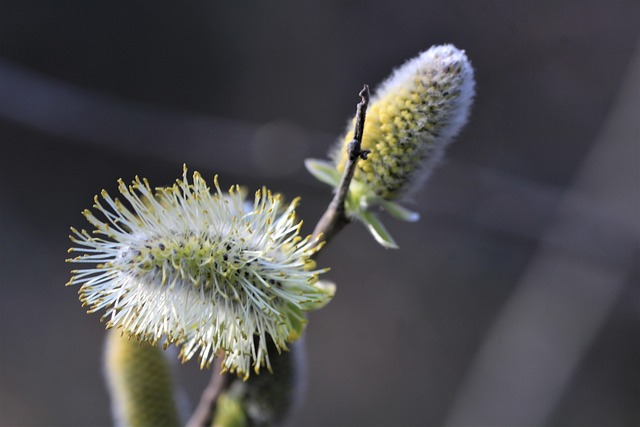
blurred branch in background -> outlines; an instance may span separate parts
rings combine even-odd
[[[280,175],[284,172],[291,172],[291,159],[274,159],[269,153],[285,151],[301,159],[295,168],[302,169],[302,161],[313,141],[309,141],[310,136],[292,124],[284,123],[270,123],[262,127],[242,121],[194,114],[125,100],[102,94],[25,69],[7,60],[0,60],[0,117],[10,120],[55,136],[61,136],[80,143],[127,154],[172,161],[186,162],[193,169],[209,167],[217,156],[224,155],[224,161],[216,163],[225,167],[221,172],[236,172],[240,170],[247,177],[261,177],[265,175]],[[323,142],[315,146],[325,146],[331,137],[315,134]]]
[[[449,426],[494,425],[547,425],[551,414],[587,351],[601,329],[638,259],[638,240],[640,233],[638,150],[640,135],[638,119],[640,84],[640,58],[636,55],[602,132],[585,161],[572,188],[568,189],[560,204],[554,221],[543,235],[541,247],[531,260],[520,281],[486,337],[455,400],[447,421]]]

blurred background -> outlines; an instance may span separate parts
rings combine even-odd
[[[168,185],[180,176],[183,163],[209,177],[218,172],[224,188],[238,182],[254,190],[264,185],[289,197],[303,196],[299,212],[309,233],[332,196],[328,188],[314,181],[302,166],[304,157],[324,157],[353,114],[363,82],[375,86],[395,67],[433,44],[452,43],[465,50],[476,68],[477,96],[470,122],[424,190],[408,204],[423,215],[416,225],[385,220],[401,248],[397,251],[384,250],[357,224],[347,228],[324,252],[319,264],[333,268],[326,276],[339,285],[333,303],[312,315],[306,336],[308,367],[305,397],[289,426],[640,426],[639,129],[639,5],[638,1],[400,1],[150,2],[3,0],[0,4],[0,413],[1,426],[104,426],[112,424],[100,365],[104,333],[99,314],[87,315],[77,299],[77,289],[63,287],[70,277],[68,227],[87,227],[81,213],[103,187],[114,194],[117,178],[147,177],[155,185]],[[209,375],[192,363],[175,367],[176,379],[194,404]]]

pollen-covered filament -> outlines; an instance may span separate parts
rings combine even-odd
[[[238,266],[237,259],[237,254],[232,255],[235,261],[230,261],[230,245],[221,244],[205,237],[197,237],[193,235],[177,235],[172,237],[164,236],[145,240],[139,248],[128,248],[123,255],[127,265],[139,270],[141,274],[147,274],[151,272],[161,274],[161,284],[173,287],[178,280],[192,282],[195,288],[212,289],[215,285],[213,276],[216,274],[229,279],[237,275]]]
[[[163,236],[144,240],[139,247],[129,247],[122,251],[123,271],[134,271],[140,278],[148,281],[159,282],[170,289],[174,288],[177,284],[181,286],[188,284],[209,294],[212,298],[221,297],[242,303],[246,302],[245,287],[253,287],[255,292],[264,287],[263,280],[255,273],[258,262],[256,255],[249,255],[242,249],[238,250],[234,242],[192,234],[183,234],[170,237]],[[264,303],[274,299],[263,294],[260,296]]]
[[[272,248],[268,252],[251,247],[245,238],[238,236],[220,236],[215,233],[176,232],[161,236],[147,236],[139,243],[133,238],[130,245],[121,249],[113,266],[128,275],[132,275],[142,283],[158,283],[169,291],[176,287],[191,287],[214,304],[234,304],[241,310],[250,305],[283,320],[282,307],[285,301],[298,309],[303,309],[303,304],[309,302],[309,286],[314,284],[323,270],[316,270],[315,261],[296,253],[301,247],[307,245],[309,239],[294,238],[277,250]],[[300,281],[306,285],[300,287]]]

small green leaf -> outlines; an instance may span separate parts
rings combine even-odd
[[[399,220],[409,222],[417,222],[420,218],[420,214],[412,211],[406,208],[395,202],[388,201],[384,200],[380,200],[379,203],[390,215]]]
[[[361,220],[375,239],[379,243],[385,248],[398,249],[398,246],[394,240],[375,214],[367,211],[361,211],[356,214],[357,218]]]
[[[314,300],[312,301],[308,301],[302,304],[305,310],[316,310],[321,308],[328,304],[331,300],[335,294],[336,290],[336,285],[328,281],[320,280],[313,285],[317,290],[319,294],[323,294],[329,297],[327,298]]]
[[[305,159],[305,166],[307,169],[316,179],[333,187],[338,187],[341,179],[341,174],[337,171],[332,163],[326,161],[314,159]]]
[[[287,323],[290,327],[290,333],[287,339],[288,342],[292,342],[297,340],[301,337],[304,330],[308,322],[306,318],[301,309],[297,307],[290,303],[287,303],[287,309],[285,314]]]

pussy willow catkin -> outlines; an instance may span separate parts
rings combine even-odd
[[[377,90],[372,97],[367,114],[363,133],[362,148],[371,151],[366,161],[359,162],[355,174],[356,187],[370,196],[395,201],[424,181],[442,156],[445,148],[459,132],[467,120],[474,95],[474,76],[473,69],[465,53],[451,45],[433,46],[398,68]],[[343,171],[346,160],[346,146],[353,138],[353,126],[349,124],[349,130],[334,151],[333,157],[338,171]]]
[[[127,336],[123,336],[119,331],[113,329],[108,332],[105,353],[105,370],[107,382],[111,393],[114,418],[118,425],[136,427],[157,426],[176,427],[180,425],[173,397],[173,385],[169,369],[161,349],[145,342],[141,343]]]
[[[119,181],[119,190],[124,200],[113,199],[105,190],[95,200],[94,211],[85,210],[84,215],[95,228],[92,233],[72,229],[71,240],[77,245],[69,250],[81,254],[69,262],[92,265],[74,271],[69,284],[80,284],[80,300],[94,312],[104,308],[107,327],[116,327],[139,339],[154,343],[162,339],[180,346],[182,358],[186,360],[198,353],[202,365],[208,365],[221,349],[225,352],[223,368],[247,378],[252,365],[255,371],[270,366],[266,340],[272,340],[278,349],[287,349],[287,343],[298,338],[306,322],[304,312],[325,305],[333,296],[333,288],[318,283],[318,276],[326,270],[317,269],[310,257],[321,247],[310,237],[299,237],[301,223],[295,217],[296,200],[284,207],[280,196],[263,189],[257,192],[250,209],[246,209],[245,200],[239,187],[233,187],[228,194],[223,193],[215,180],[215,190],[212,194],[202,178],[196,171],[190,184],[185,168],[182,179],[169,187],[152,190],[148,182],[137,178],[130,187]]]

